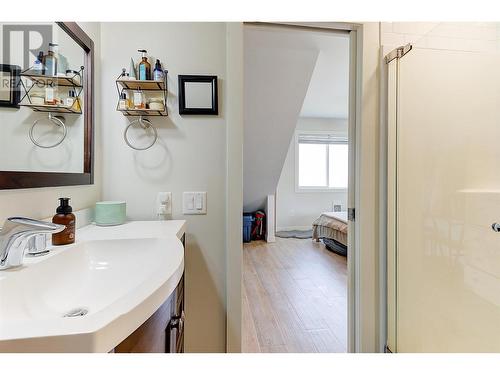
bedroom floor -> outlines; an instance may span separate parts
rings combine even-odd
[[[275,243],[267,243],[263,241],[254,241],[244,245],[243,256],[243,335],[242,352],[347,352],[347,263],[346,258],[326,250],[325,246],[310,239],[277,238]]]

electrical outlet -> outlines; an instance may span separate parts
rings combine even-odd
[[[333,211],[336,212],[341,212],[342,208],[340,204],[334,204],[333,207]]]
[[[172,203],[171,192],[159,192],[157,195],[156,209],[157,215],[171,215],[172,213]]]

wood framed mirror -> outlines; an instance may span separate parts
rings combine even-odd
[[[60,71],[50,77],[56,79],[50,83],[51,87],[61,87],[60,108],[47,108],[47,96],[38,99],[43,102],[38,107],[30,97],[21,95],[20,109],[0,109],[0,138],[4,138],[4,143],[0,148],[0,173],[0,189],[19,189],[94,184],[94,42],[75,22],[57,22],[53,24],[36,25],[30,24],[23,25],[1,24],[1,29],[4,55],[2,63],[21,65],[21,79],[29,79],[33,86],[48,79],[44,76],[39,81],[36,77],[35,67],[38,60],[33,64],[33,54],[38,53],[38,49],[47,50],[48,44],[41,32],[40,42],[34,46],[28,43],[33,43],[29,37],[23,40],[27,45],[21,44],[20,51],[10,54],[24,62],[18,64],[11,56],[6,58],[5,52],[19,48],[17,43],[10,43],[13,37],[5,34],[13,30],[18,33],[29,33],[32,29],[41,30],[50,26],[49,42],[58,41],[67,45],[65,55],[58,54]],[[68,141],[57,148],[50,147],[52,154],[36,144],[32,137],[31,123],[35,124],[38,119],[45,119],[58,118],[68,122],[68,136],[72,130],[75,136],[72,143]],[[75,92],[71,93],[73,87],[81,98],[77,110],[70,106],[63,109],[65,97],[75,97]],[[8,144],[10,135],[17,137],[16,142],[20,143],[21,136],[25,137],[21,147],[16,148]],[[78,85],[72,85],[69,71],[78,74]],[[69,166],[68,158],[73,158],[72,163],[77,165]],[[49,64],[43,64],[45,74]],[[19,164],[18,159],[24,159],[24,164]],[[66,127],[63,134],[66,136]],[[27,88],[23,86],[25,93]],[[30,143],[30,137],[34,144]],[[21,84],[25,85],[26,80]]]

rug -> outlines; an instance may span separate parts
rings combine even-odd
[[[302,230],[282,231],[276,232],[276,237],[285,238],[292,238],[305,239],[312,238],[312,229],[310,230]]]

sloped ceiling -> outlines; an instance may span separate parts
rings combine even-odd
[[[260,45],[260,40],[262,36],[259,30],[246,30],[245,37],[245,96],[244,117],[245,121],[244,134],[244,211],[253,211],[263,207],[267,195],[273,193],[277,185],[290,140],[297,122],[317,58],[318,54],[317,50]]]
[[[329,118],[347,119],[348,115],[349,81],[349,41],[347,37],[343,36],[332,37],[332,35],[323,33],[303,33],[303,42],[308,45],[315,45],[320,51],[314,71],[303,104],[300,117]]]

